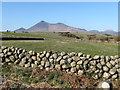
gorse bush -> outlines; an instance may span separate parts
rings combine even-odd
[[[87,39],[90,40],[95,40],[96,36],[95,34],[93,35],[87,35]]]
[[[59,34],[60,36],[64,36],[74,38],[79,39],[81,37],[79,37],[74,34],[67,32],[60,32]]]
[[[114,36],[114,40],[116,41],[120,41],[120,35],[116,36]]]
[[[98,36],[97,35],[96,40],[99,40],[103,42],[105,41],[109,41],[111,38],[107,36],[101,35],[103,36]]]

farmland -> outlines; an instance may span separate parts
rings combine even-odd
[[[61,36],[57,33],[50,32],[48,33],[49,32],[29,33],[17,33],[7,32],[3,32],[2,36],[5,37],[34,37],[45,38],[45,40],[32,40],[26,41],[28,40],[20,41],[22,40],[17,41],[19,40],[6,41],[2,41],[2,45],[6,46],[10,46],[22,48],[28,50],[32,50],[38,52],[44,51],[45,50],[49,51],[52,50],[60,52],[64,51],[65,52],[82,52],[86,54],[95,55],[107,55],[105,56],[117,55],[118,53],[118,44],[116,43],[110,43],[89,41],[81,40],[73,38],[65,37]],[[90,34],[86,34],[74,33],[75,35],[83,37],[88,37],[86,36]],[[99,36],[103,36],[101,35],[96,35]]]

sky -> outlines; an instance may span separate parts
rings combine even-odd
[[[43,20],[50,23],[63,23],[70,26],[83,29],[90,30],[97,30],[101,31],[108,30],[112,30],[117,31],[118,29],[118,3],[116,2],[2,2],[2,29],[3,31],[10,30],[12,31],[22,27],[26,28],[26,29],[30,27]]]

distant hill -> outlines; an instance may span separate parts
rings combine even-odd
[[[97,30],[91,30],[88,32],[92,33],[99,34],[102,33]]]
[[[119,33],[112,30],[100,31],[96,30],[92,30],[88,31],[85,29],[77,28],[70,26],[67,25],[62,23],[56,23],[54,24],[43,21],[40,22],[34,25],[27,29],[23,28],[20,28],[14,31],[19,33],[26,32],[74,32],[87,33],[102,34],[117,34]]]
[[[53,24],[43,21],[40,22],[25,30],[23,31],[27,32],[79,32],[86,33],[87,31],[88,30],[82,29],[81,29],[69,26],[62,23],[57,23]],[[20,32],[24,30],[18,29],[14,31],[19,32]]]
[[[106,30],[100,33],[107,34],[117,34],[119,33],[112,30]]]
[[[96,30],[90,30],[89,33],[102,34],[108,34],[115,35],[120,34],[120,32],[118,32],[111,30],[100,31]]]
[[[25,32],[26,30],[27,29],[20,27],[22,28],[20,28],[14,31],[20,33],[22,32]]]

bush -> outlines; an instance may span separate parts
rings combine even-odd
[[[116,41],[120,41],[120,35],[116,36],[114,36],[114,40]]]
[[[95,38],[97,39],[95,40],[99,40],[103,42],[105,41],[109,41],[109,37],[105,36],[100,36]]]
[[[87,35],[87,39],[90,40],[95,40],[96,36],[97,35]]]
[[[81,38],[71,33],[67,32],[60,32],[59,35],[62,36],[73,38],[78,39],[79,39]]]

